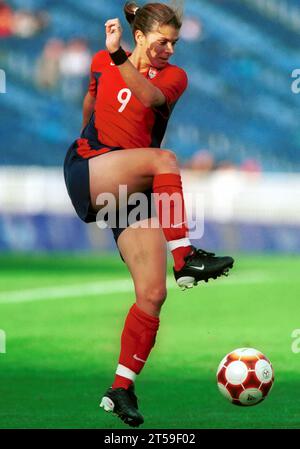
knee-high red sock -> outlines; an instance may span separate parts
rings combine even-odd
[[[170,173],[166,174],[161,174],[154,176],[153,185],[153,191],[155,195],[155,202],[159,221],[173,256],[175,265],[175,270],[180,270],[184,264],[184,257],[188,255],[191,251],[191,244],[188,235],[188,227],[183,196],[181,176],[177,174]]]
[[[136,375],[140,373],[146,362],[151,350],[155,343],[156,336],[159,326],[159,318],[148,315],[134,304],[130,309],[126,319],[121,338],[121,350],[119,358],[119,364],[117,368],[115,379],[112,388],[120,388],[120,387],[128,389],[130,385],[134,382]]]

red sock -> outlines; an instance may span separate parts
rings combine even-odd
[[[182,246],[172,250],[172,254],[174,259],[174,267],[177,271],[181,269],[184,265],[185,261],[184,259],[187,255],[191,253],[192,248],[191,246],[183,247]]]
[[[181,176],[177,174],[169,173],[171,174],[161,174],[154,176],[153,185],[153,193],[160,195],[160,198],[155,198],[155,202],[160,224],[173,255],[175,266],[175,270],[180,270],[183,266],[185,262],[184,257],[190,253],[192,248],[188,236],[188,227],[183,196]],[[171,196],[174,200],[170,199]]]
[[[155,343],[156,336],[159,326],[159,318],[148,315],[140,309],[134,304],[129,311],[125,323],[121,338],[121,350],[119,358],[119,363],[112,388],[120,388],[120,387],[128,389],[130,385],[134,382],[136,375],[140,373],[146,362],[151,350]]]

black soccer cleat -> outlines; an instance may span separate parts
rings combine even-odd
[[[224,257],[216,257],[214,253],[207,252],[203,250],[192,247],[192,251],[189,255],[185,257],[185,264],[181,270],[177,271],[173,268],[175,278],[177,283],[182,290],[193,287],[198,284],[199,281],[203,281],[208,282],[209,278],[215,279],[218,277],[224,275],[228,277],[229,269],[233,267],[234,259],[228,256]]]
[[[107,412],[112,412],[118,416],[122,421],[132,427],[137,427],[143,423],[144,419],[138,410],[138,405],[137,398],[134,392],[134,388],[132,385],[128,390],[121,388],[117,388],[115,389],[109,388],[106,392],[101,401],[100,406],[102,408]]]

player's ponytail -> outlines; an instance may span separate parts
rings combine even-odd
[[[132,29],[133,35],[135,39],[135,33],[138,29],[146,35],[159,27],[165,25],[173,26],[174,28],[179,30],[182,26],[183,10],[179,5],[183,4],[183,0],[173,0],[173,4],[172,6],[162,3],[148,3],[141,7],[138,6],[135,2],[127,1],[124,7],[124,14]]]
[[[124,13],[126,18],[130,25],[132,25],[134,21],[136,14],[137,10],[138,12],[139,7],[135,2],[127,1],[124,7]]]

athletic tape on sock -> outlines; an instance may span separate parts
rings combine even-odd
[[[168,246],[170,250],[171,251],[172,251],[180,247],[183,247],[192,246],[190,240],[187,238],[182,238],[184,239],[180,239],[171,241],[168,242]]]
[[[134,382],[136,378],[136,373],[123,365],[119,364],[117,367],[116,374],[120,376],[124,377],[133,381]]]

